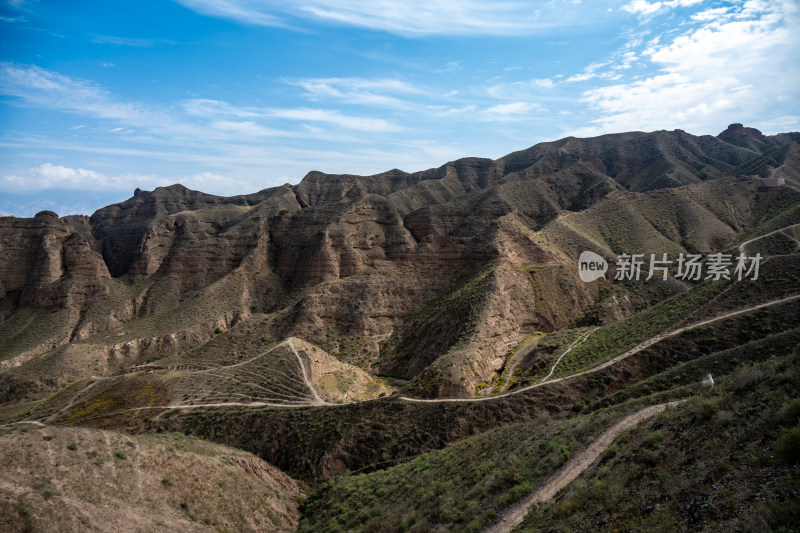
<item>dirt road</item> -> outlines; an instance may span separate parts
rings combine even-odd
[[[785,233],[783,234],[784,230],[798,226],[800,226],[800,224],[794,224],[784,227],[748,240],[744,242],[739,245],[738,249],[740,253],[745,253],[745,246],[755,241],[759,240],[777,233],[781,233],[785,236],[793,240],[798,241],[792,236]]]
[[[560,382],[599,371],[615,364],[666,338],[677,335],[685,331],[713,323],[734,316],[800,298],[800,294],[771,301],[726,313],[679,328],[662,333],[648,339],[620,355],[587,370],[550,380],[541,382],[509,392],[488,397],[476,398],[459,398],[425,399],[406,397],[400,397],[401,400],[409,402],[434,403],[471,402],[489,401],[517,394],[547,385]]]
[[[545,502],[550,500],[562,489],[574,480],[598,459],[603,452],[609,447],[617,435],[622,431],[630,428],[650,417],[665,410],[669,406],[674,406],[682,402],[678,401],[651,406],[643,409],[626,417],[607,430],[591,443],[587,449],[572,458],[564,465],[539,488],[520,501],[509,508],[500,515],[495,524],[484,530],[484,533],[508,533],[521,524],[531,504],[535,502]]]

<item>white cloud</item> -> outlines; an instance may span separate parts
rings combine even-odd
[[[92,81],[77,79],[36,66],[0,63],[0,94],[9,96],[3,103],[78,115],[81,121],[63,126],[71,129],[68,140],[53,135],[36,135],[19,132],[0,139],[0,147],[26,152],[21,156],[38,162],[61,161],[21,171],[17,168],[0,173],[0,187],[9,190],[33,190],[75,187],[129,190],[136,186],[147,188],[179,181],[190,187],[193,179],[204,190],[218,193],[228,191],[202,172],[209,171],[239,180],[237,190],[255,190],[275,184],[269,176],[303,175],[311,168],[327,171],[373,173],[394,166],[415,170],[439,164],[426,147],[435,140],[410,147],[407,135],[395,136],[411,118],[412,128],[422,128],[431,115],[419,98],[442,99],[438,91],[432,93],[398,79],[322,78],[287,82],[301,88],[307,98],[318,101],[319,105],[291,107],[258,107],[205,98],[156,105],[125,100]],[[351,114],[328,106],[332,100],[336,105],[357,104],[378,108]],[[439,145],[436,153],[465,155],[462,149]],[[385,115],[387,105],[403,122],[396,123]],[[179,173],[181,168],[190,168],[195,174],[186,176]],[[92,164],[86,153],[98,158]],[[134,168],[135,175],[124,172]]]
[[[771,121],[785,122],[773,104],[782,100],[788,103],[787,108],[796,107],[800,98],[800,72],[797,68],[798,47],[795,29],[798,24],[798,7],[791,1],[767,3],[751,1],[734,8],[729,18],[721,21],[698,17],[699,25],[672,39],[652,40],[643,53],[659,71],[626,83],[597,87],[584,93],[583,102],[600,115],[591,127],[580,129],[573,133],[586,136],[620,131],[682,128],[701,132],[716,131],[731,122],[745,122],[754,126]]]
[[[197,98],[185,101],[182,104],[183,109],[191,116],[204,117],[235,116],[233,117],[252,119],[260,117],[264,115],[255,108],[247,108],[234,106],[227,102],[218,100]]]
[[[492,122],[498,121],[502,122],[515,121],[523,121],[530,118],[531,113],[547,111],[539,104],[528,102],[510,102],[512,103],[501,104],[493,106],[481,111],[478,116],[481,121]]]
[[[51,189],[75,191],[131,191],[136,187],[148,189],[180,183],[190,188],[201,190],[237,190],[249,186],[246,182],[208,171],[189,175],[170,176],[142,175],[127,173],[112,176],[92,170],[45,163],[18,174],[8,174],[0,178],[0,190],[15,193],[26,193]]]
[[[556,82],[549,78],[537,78],[523,81],[496,83],[487,87],[484,92],[492,98],[508,100],[526,100],[534,98],[545,90],[553,89],[556,85]]]
[[[634,0],[630,3],[621,7],[621,9],[628,12],[646,15],[654,13],[661,9],[662,3],[660,2],[650,3],[645,0]]]
[[[583,72],[568,77],[565,81],[568,83],[583,82],[598,77],[599,75],[597,71],[612,64],[612,59],[607,61],[597,62],[591,64],[584,68]]]
[[[653,14],[663,9],[663,10],[679,7],[689,7],[703,2],[705,0],[677,0],[659,1],[651,3],[644,0],[632,0],[629,4],[623,5],[621,10],[645,16]]]
[[[713,8],[698,12],[691,15],[691,19],[697,21],[705,21],[720,20],[724,16],[729,13],[730,9],[729,7],[722,7],[718,8]]]
[[[587,81],[596,77],[598,75],[593,72],[586,72],[582,73],[576,74],[569,77],[565,80],[567,83],[571,83]]]
[[[18,10],[23,10],[27,8],[32,4],[36,3],[39,0],[7,0],[7,4],[11,7]]]
[[[218,132],[223,132],[234,136],[245,142],[249,139],[259,137],[275,136],[281,134],[274,130],[263,126],[253,121],[216,120],[209,123],[211,128]]]
[[[332,110],[302,108],[298,109],[273,109],[266,111],[270,116],[295,120],[313,122],[322,122],[332,124],[339,127],[368,132],[380,132],[397,131],[401,128],[383,119],[363,117],[346,116],[337,111]]]
[[[6,175],[0,178],[0,189],[12,191],[31,191],[49,189],[84,190],[91,190],[98,191],[111,189],[118,190],[126,190],[131,188],[131,183],[158,185],[168,185],[169,183],[154,176],[138,176],[127,174],[110,177],[98,172],[81,168],[73,168],[46,163],[29,170],[21,175]]]

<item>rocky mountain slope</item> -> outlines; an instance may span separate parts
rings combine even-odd
[[[543,143],[496,160],[467,158],[412,175],[396,170],[369,177],[311,172],[299,183],[225,199],[176,186],[136,192],[130,200],[101,209],[91,216],[62,217],[44,211],[32,219],[0,218],[0,367],[7,375],[2,397],[16,400],[94,375],[108,375],[151,359],[198,350],[220,332],[239,327],[278,342],[292,335],[322,347],[332,356],[367,370],[408,381],[411,392],[428,396],[470,396],[479,384],[501,374],[509,351],[529,334],[558,330],[592,315],[601,322],[620,318],[662,296],[686,288],[664,284],[643,295],[620,294],[613,306],[595,307],[611,289],[608,283],[584,284],[574,275],[574,261],[582,249],[593,249],[610,259],[622,252],[706,253],[729,246],[752,230],[795,189],[765,190],[756,176],[776,172],[796,180],[800,159],[798,134],[767,135],[735,124],[717,137],[690,135],[682,131],[623,134]]]

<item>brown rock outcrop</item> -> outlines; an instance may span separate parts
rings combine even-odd
[[[633,224],[642,228],[642,246],[651,241],[668,251],[715,249],[736,238],[753,221],[753,190],[724,180],[751,163],[761,171],[776,166],[777,156],[761,157],[796,144],[797,135],[764,136],[756,130],[734,124],[717,137],[691,135],[682,131],[635,132],[585,139],[569,138],[537,145],[497,159],[466,158],[414,174],[393,170],[372,176],[334,175],[311,172],[296,186],[285,185],[242,196],[221,197],[190,190],[180,185],[135,192],[132,198],[97,211],[90,217],[62,217],[46,211],[31,219],[0,217],[0,330],[8,337],[0,355],[7,360],[24,353],[33,360],[73,341],[148,346],[146,339],[167,339],[171,334],[202,329],[189,337],[203,344],[215,330],[263,314],[263,335],[276,340],[294,335],[319,345],[340,360],[415,380],[449,353],[455,381],[419,389],[435,396],[447,388],[464,395],[496,369],[510,343],[527,333],[563,327],[586,313],[597,295],[577,282],[570,266],[581,248],[609,254],[618,251]],[[191,349],[185,342],[159,343],[135,352],[154,357]],[[36,310],[56,306],[65,310],[49,320]],[[56,324],[45,333],[40,332],[43,323]]]

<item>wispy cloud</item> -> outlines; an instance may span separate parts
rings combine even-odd
[[[535,96],[547,92],[557,86],[553,79],[547,78],[535,78],[529,80],[509,82],[504,82],[494,83],[486,87],[485,92],[488,96],[497,99],[526,99],[535,98]]]
[[[431,153],[464,155],[461,151],[430,141],[409,148],[406,136],[394,134],[404,131],[406,122],[395,122],[386,116],[385,106],[400,106],[410,111],[398,118],[418,117],[414,127],[430,117],[420,102],[390,102],[394,97],[430,97],[426,91],[397,79],[336,78],[300,80],[292,84],[302,88],[307,99],[316,99],[318,105],[279,107],[240,105],[222,100],[202,98],[156,104],[125,100],[95,82],[77,79],[33,65],[0,63],[0,94],[6,95],[5,104],[68,113],[80,117],[80,122],[64,126],[70,129],[69,141],[51,136],[8,132],[6,139],[0,139],[0,148],[13,149],[25,148],[39,160],[52,162],[25,170],[0,170],[0,189],[17,190],[68,188],[130,188],[132,182],[144,187],[179,181],[219,192],[225,182],[203,185],[195,175],[165,174],[163,168],[206,168],[238,180],[235,190],[264,188],[264,172],[297,178],[312,168],[342,172],[379,172],[388,164],[414,169],[432,167]],[[98,155],[100,169],[85,164],[57,165],[53,160],[74,158],[79,153]],[[158,175],[139,170],[136,175],[104,170],[105,165],[118,169],[121,158],[141,169],[158,168]],[[363,106],[351,114],[335,107],[357,101]]]
[[[184,103],[184,107],[189,114],[199,117],[235,117],[241,119],[283,119],[300,122],[321,123],[327,123],[342,128],[366,132],[379,132],[400,131],[400,127],[384,119],[358,116],[352,116],[343,114],[338,110],[311,108],[293,108],[245,107],[236,106],[223,101],[204,99],[193,99]]]
[[[584,68],[583,72],[569,76],[565,81],[568,83],[583,82],[598,77],[598,70],[611,64],[611,60],[593,63]]]
[[[296,109],[271,109],[267,111],[270,116],[294,120],[312,122],[321,122],[331,124],[344,128],[367,132],[377,132],[400,131],[400,127],[384,119],[364,117],[348,116],[342,114],[338,111],[333,110],[302,108]]]
[[[499,121],[501,122],[520,121],[529,120],[529,115],[533,112],[542,112],[547,110],[538,103],[524,102],[512,102],[493,106],[479,112],[479,117],[482,121],[491,122]]]
[[[437,69],[433,72],[438,73],[446,73],[455,72],[459,71],[463,69],[462,61],[449,61],[444,68]]]
[[[174,0],[198,13],[222,18],[249,25],[278,26],[290,25],[297,19],[362,28],[410,36],[445,35],[494,35],[527,34],[556,26],[566,27],[588,21],[577,8],[569,11],[565,3],[546,0],[504,0],[496,2],[485,2],[477,0],[377,0],[366,2],[360,0],[307,0],[300,5],[276,0]]]
[[[7,0],[8,5],[14,8],[18,9],[30,4],[34,3],[34,0]]]
[[[249,25],[272,26],[286,26],[284,19],[271,13],[270,2],[262,2],[247,0],[174,0],[177,2],[201,14],[223,18]]]
[[[182,104],[182,115],[174,109],[120,100],[104,88],[92,82],[74,79],[39,67],[0,63],[0,93],[17,98],[18,104],[77,114],[85,117],[105,120],[120,124],[108,131],[115,133],[135,133],[155,135],[156,139],[170,137],[172,142],[194,139],[205,141],[216,140],[241,142],[245,139],[258,137],[307,138],[322,138],[329,134],[324,131],[311,129],[286,128],[286,122],[323,124],[336,128],[369,133],[399,131],[401,127],[383,118],[347,115],[336,109],[303,108],[265,108],[238,106],[223,101],[207,99],[191,99]],[[368,92],[373,89],[386,89],[399,92],[417,92],[415,88],[397,80],[330,79],[301,82],[309,91],[319,94],[326,92],[346,101],[370,102],[374,105],[396,105],[386,101],[387,97]]]
[[[158,42],[150,39],[135,38],[103,35],[94,35],[90,38],[92,42],[97,43],[110,44],[123,46],[142,47],[152,47]],[[157,41],[160,42],[167,42],[165,41]]]
[[[48,109],[53,109],[75,113],[95,118],[117,120],[133,125],[165,124],[173,120],[161,111],[139,104],[128,103],[117,100],[106,90],[100,86],[89,81],[77,80],[34,65],[27,66],[0,62],[0,90],[3,94],[15,97],[27,105]]]
[[[349,78],[307,78],[296,80],[287,80],[288,84],[300,87],[305,91],[305,96],[314,101],[333,99],[344,103],[372,107],[380,107],[398,109],[409,109],[417,106],[406,99],[410,96],[420,96],[428,94],[426,90],[403,81],[389,78],[379,79]]]

